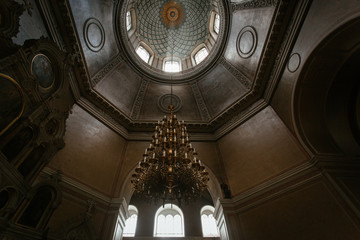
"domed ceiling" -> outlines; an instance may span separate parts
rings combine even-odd
[[[149,0],[147,1],[138,1],[136,5],[137,27],[137,31],[139,38],[149,44],[159,58],[166,57],[172,55],[183,59],[189,56],[194,47],[205,41],[209,33],[210,4],[210,0],[197,0],[193,1],[183,0],[170,0],[166,1],[160,0]]]
[[[277,79],[288,56],[283,52],[289,50],[278,43],[286,42],[286,28],[291,16],[282,14],[294,6],[287,1],[199,0],[126,0],[110,1],[84,0],[78,1],[70,0],[73,16],[62,13],[65,22],[74,22],[77,30],[71,29],[72,25],[64,24],[64,32],[70,36],[68,42],[81,49],[81,59],[76,55],[70,56],[80,60],[84,70],[74,75],[77,81],[70,86],[79,90],[74,90],[79,105],[100,119],[117,132],[127,138],[134,136],[144,136],[154,129],[156,122],[168,113],[166,108],[170,100],[169,94],[172,92],[178,118],[187,122],[190,131],[195,132],[209,140],[219,138],[257,112],[266,107],[276,85]],[[172,53],[173,57],[181,58],[182,71],[177,73],[164,72],[162,68],[164,61]],[[200,46],[205,46],[210,54],[200,64],[192,65],[193,52]],[[148,64],[138,56],[136,51],[139,46],[150,47],[151,59]],[[219,32],[215,32],[214,24],[215,14],[219,17]],[[127,16],[131,16],[130,25],[127,24]]]
[[[125,0],[118,5],[117,17],[122,20],[116,27],[119,45],[123,50],[132,67],[141,74],[145,75],[156,81],[165,82],[169,82],[169,77],[170,73],[164,67],[166,61],[176,61],[179,67],[176,71],[171,71],[171,76],[178,82],[186,82],[203,73],[210,69],[213,61],[219,58],[221,52],[224,48],[224,37],[227,32],[226,23],[228,20],[225,15],[225,9],[222,1],[216,0],[144,0],[137,1],[130,0]],[[200,49],[205,49],[206,57],[200,61],[196,62],[195,57]],[[138,52],[139,47],[147,56],[144,60]]]

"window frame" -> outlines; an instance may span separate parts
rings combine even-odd
[[[201,64],[209,55],[209,51],[206,46],[205,44],[201,44],[196,48],[195,49],[192,54],[192,58],[194,66]],[[206,50],[207,54],[201,61],[197,62],[196,57],[198,53],[199,55],[199,52],[203,50],[204,49]]]
[[[216,220],[214,216],[215,209],[214,207],[209,205],[206,205],[202,207],[200,211],[200,216],[202,231],[204,239],[205,238],[216,237],[220,237],[219,229],[218,229]],[[210,234],[204,231],[205,229],[203,218],[203,216],[206,216],[207,219],[211,218],[214,219],[214,225],[216,229],[216,234],[214,230]],[[211,216],[213,217],[210,217]]]
[[[181,59],[177,57],[165,57],[163,60],[163,66],[162,70],[167,73],[178,73],[182,71],[182,68]],[[177,62],[179,66],[179,71],[167,71],[165,70],[166,66],[166,62]]]
[[[141,41],[135,49],[135,52],[138,57],[144,62],[151,66],[152,62],[154,58],[154,52],[146,43],[142,42]],[[137,53],[139,52],[137,52],[140,47],[144,49],[149,55],[149,57],[147,62]]]
[[[133,205],[129,205],[128,209],[129,215],[130,216],[126,219],[122,235],[124,237],[135,237],[136,230],[138,217],[138,212],[137,208]],[[127,224],[132,220],[134,215],[136,215],[136,219],[135,224],[134,233],[128,233],[124,232],[126,231]]]
[[[184,218],[183,212],[182,211],[177,205],[173,204],[165,204],[164,207],[162,206],[159,208],[155,214],[154,223],[154,230],[153,237],[185,237]],[[164,216],[166,222],[166,218],[170,215],[174,218],[176,217],[174,216],[180,216],[181,227],[180,230],[181,230],[180,234],[176,235],[170,235],[172,234],[166,235],[161,235],[167,233],[158,233],[158,220],[159,216]]]

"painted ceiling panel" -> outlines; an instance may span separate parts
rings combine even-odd
[[[152,46],[154,51],[157,56],[162,57],[170,56],[172,52],[174,56],[182,58],[189,56],[194,47],[204,41],[208,33],[208,22],[210,14],[210,0],[195,0],[191,1],[185,0],[180,0],[176,1],[181,7],[179,7],[178,18],[183,18],[179,25],[173,28],[168,25],[167,26],[166,17],[162,17],[164,9],[165,8],[174,1],[146,0],[144,1],[139,1],[136,5],[137,21],[138,33],[141,40]]]

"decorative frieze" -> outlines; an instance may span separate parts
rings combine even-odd
[[[204,101],[201,93],[199,88],[198,87],[197,83],[195,83],[191,85],[192,90],[194,94],[194,96],[196,100],[197,105],[203,121],[210,121],[211,117],[209,113],[206,105]]]
[[[251,87],[251,83],[250,79],[249,79],[239,70],[235,67],[229,62],[224,58],[221,58],[220,61],[221,64],[234,76],[242,83],[242,85],[246,87],[246,89],[250,89]]]
[[[112,59],[112,60],[108,62],[108,64],[103,67],[100,71],[96,73],[94,77],[92,77],[91,82],[92,82],[92,86],[94,86],[102,80],[106,75],[123,61],[122,57],[119,55],[118,55]]]
[[[137,119],[139,116],[141,108],[144,98],[146,90],[148,86],[149,82],[149,81],[144,79],[141,81],[141,85],[137,94],[136,99],[133,106],[131,113],[131,118],[133,119]]]
[[[273,7],[277,5],[278,4],[278,0],[252,0],[254,1],[250,1],[238,3],[232,3],[231,6],[232,10],[235,11],[247,9],[261,8],[268,7]]]

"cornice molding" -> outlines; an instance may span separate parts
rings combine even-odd
[[[251,88],[252,83],[248,77],[243,73],[235,67],[228,61],[223,57],[222,57],[219,62],[221,64],[234,76],[239,80],[242,85],[248,90]]]
[[[231,199],[221,199],[220,201],[224,209],[230,210],[231,212],[238,213],[243,212],[251,208],[258,206],[271,199],[277,198],[288,192],[293,191],[301,187],[319,180],[323,177],[322,173],[310,162],[304,162],[304,163],[287,171],[282,174],[267,181],[251,189],[236,196]]]
[[[112,59],[99,71],[91,78],[91,82],[93,87],[98,83],[111,71],[120,64],[123,60],[123,58],[118,54]]]
[[[99,203],[103,204],[105,206],[114,205],[118,205],[119,207],[122,203],[122,199],[118,198],[112,198],[107,196],[92,188],[62,174],[61,175],[61,179],[60,184],[62,188],[69,189],[79,194],[85,198],[88,199],[92,199]],[[52,175],[57,173],[56,170],[49,168],[50,167],[45,167],[41,172],[43,176],[48,177],[52,176]]]
[[[238,3],[232,3],[231,5],[232,11],[237,11],[247,9],[251,9],[269,7],[274,7],[278,4],[279,0],[252,0],[254,1],[250,1]]]
[[[295,43],[295,40],[298,35],[300,31],[307,12],[313,0],[302,0],[298,2],[294,15],[292,15],[288,22],[289,22],[288,27],[285,32],[283,36],[283,40],[279,48],[278,53],[274,62],[274,67],[271,73],[270,77],[270,81],[263,98],[267,101],[270,101],[277,83],[281,77],[289,57],[292,49]]]

